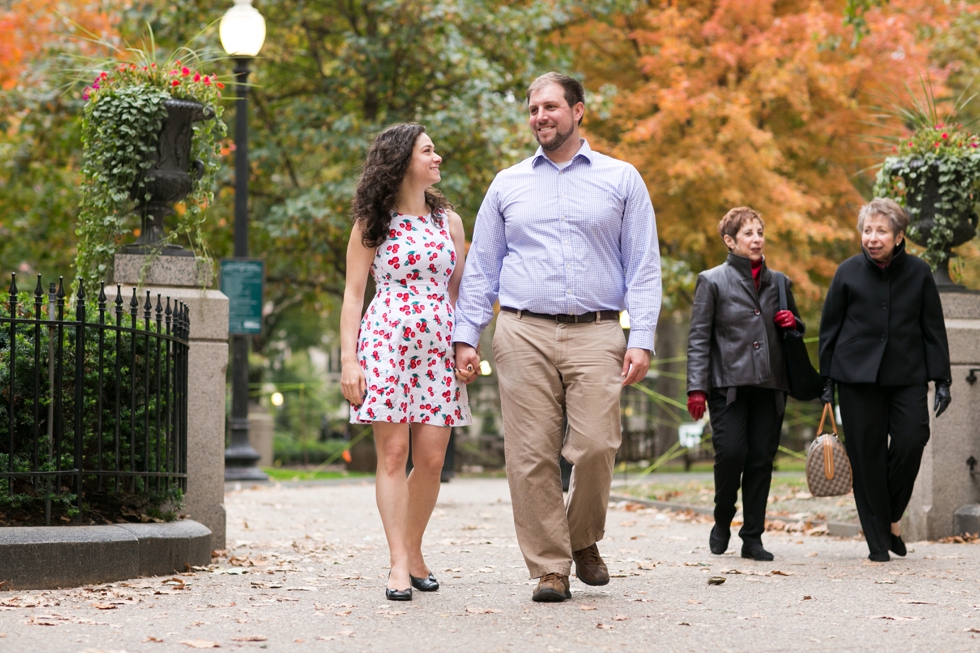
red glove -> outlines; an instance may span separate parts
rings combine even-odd
[[[793,313],[788,310],[780,310],[775,314],[774,319],[777,326],[784,328],[794,328],[796,325],[796,319]]]
[[[700,420],[703,416],[705,412],[706,406],[707,393],[700,391],[693,391],[689,393],[687,407],[689,413],[694,420]]]

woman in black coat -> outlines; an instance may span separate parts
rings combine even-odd
[[[925,445],[929,438],[928,381],[935,381],[935,413],[937,418],[950,403],[950,363],[942,304],[928,264],[906,253],[904,236],[910,220],[906,212],[895,201],[879,198],[862,207],[857,221],[864,251],[840,264],[829,289],[824,306],[820,330],[820,370],[826,384],[822,402],[831,403],[836,382],[846,446],[853,470],[855,501],[872,561],[889,561],[889,550],[903,557],[907,551],[900,534],[899,522],[910,500]]]
[[[763,253],[765,228],[758,212],[742,206],[728,212],[719,225],[719,231],[730,252],[725,263],[699,274],[693,305],[688,350],[687,388],[689,413],[696,420],[703,418],[706,403],[710,410],[712,441],[715,452],[715,524],[708,539],[711,552],[721,556],[727,549],[739,486],[743,496],[742,557],[770,561],[774,556],[762,547],[762,537],[774,458],[777,452],[788,384],[780,327],[803,329],[787,278],[787,310],[779,310],[778,274],[767,269]]]

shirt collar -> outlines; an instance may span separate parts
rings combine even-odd
[[[580,148],[576,154],[569,163],[573,162],[580,157],[584,158],[590,165],[593,161],[593,153],[587,140],[582,137]],[[540,144],[532,158],[532,167],[537,167],[537,165],[544,161],[549,162],[552,166],[557,167],[547,156]]]

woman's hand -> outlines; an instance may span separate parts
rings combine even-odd
[[[940,416],[950,404],[951,400],[950,388],[948,384],[943,382],[935,382],[935,388],[934,409],[936,417]]]
[[[706,408],[706,404],[707,394],[702,391],[691,391],[688,396],[687,408],[690,415],[695,421],[700,420],[704,415]]]
[[[476,379],[479,371],[480,363],[480,355],[478,349],[474,348],[466,343],[458,342],[455,345],[455,373],[458,380],[465,384],[469,384]]]
[[[833,404],[834,398],[834,389],[835,391],[834,381],[828,377],[825,380],[825,384],[823,392],[821,393],[820,400],[822,404]]]
[[[352,406],[359,407],[363,400],[367,391],[365,377],[363,371],[358,364],[354,363],[342,364],[342,375],[341,382],[342,392],[344,396]]]
[[[796,319],[794,314],[789,310],[780,310],[775,314],[774,319],[776,325],[783,328],[794,328],[796,325]]]

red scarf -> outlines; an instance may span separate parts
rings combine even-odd
[[[758,261],[751,261],[751,271],[754,285],[757,291],[757,293],[760,288],[760,279],[761,269],[763,262],[762,258]]]

